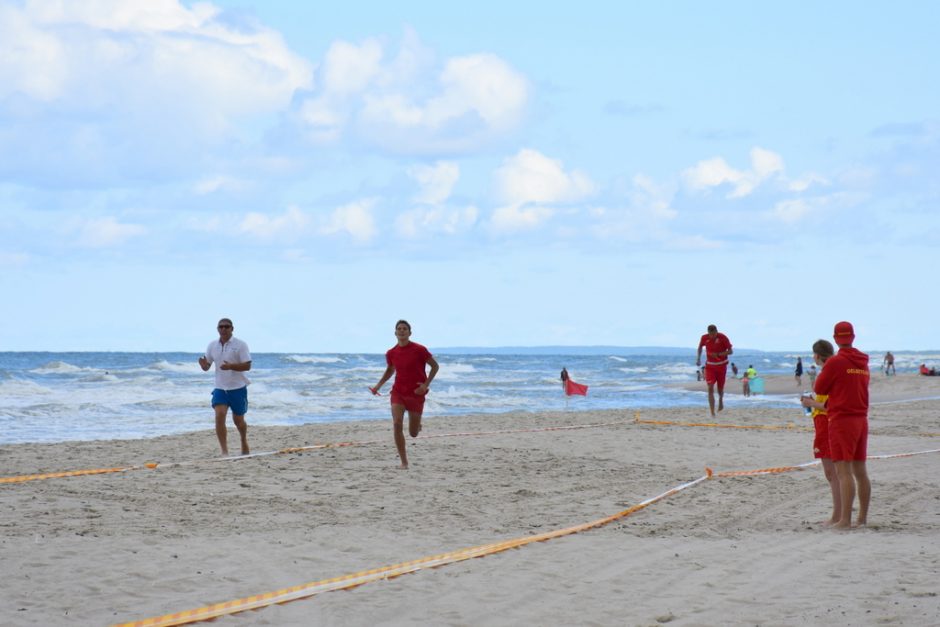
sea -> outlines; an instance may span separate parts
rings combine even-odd
[[[197,353],[79,352],[0,352],[0,444],[145,438],[214,428],[210,401],[214,374],[200,370]],[[581,354],[568,346],[563,354],[533,350],[527,354],[477,349],[465,352],[432,351],[441,366],[425,405],[425,417],[487,413],[660,408],[703,405],[705,392],[685,390],[671,384],[696,381],[695,350],[658,349],[586,350]],[[375,397],[367,390],[377,382],[385,368],[384,354],[306,354],[252,353],[247,420],[250,425],[290,425],[367,420],[389,420],[388,398],[391,382],[384,387],[382,397]],[[734,356],[741,371],[751,364],[762,374],[792,374],[798,354],[785,352],[737,351]],[[726,406],[798,407],[798,395],[786,397],[726,395]],[[920,363],[935,361],[940,355],[913,352],[896,354],[897,372],[914,371]],[[564,396],[559,375],[564,366],[574,381],[590,386],[586,396]],[[872,371],[879,369],[883,353],[872,354]],[[809,355],[800,355],[807,367],[812,363]]]

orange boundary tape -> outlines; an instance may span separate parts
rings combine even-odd
[[[615,514],[593,521],[540,534],[456,550],[411,561],[304,584],[270,592],[167,615],[119,624],[114,627],[166,627],[210,620],[222,616],[310,597],[321,593],[351,588],[378,580],[389,579],[421,570],[494,554],[533,543],[545,541],[597,528],[626,517],[649,506],[656,502],[708,479],[711,475],[707,474],[695,480],[675,487],[663,493]]]
[[[724,428],[729,429],[756,430],[783,430],[806,431],[813,431],[813,427],[805,427],[796,425],[792,423],[783,426],[773,425],[738,425],[726,423],[702,423],[656,420],[648,420],[640,419],[638,412],[634,420],[638,424],[643,424],[673,426],[698,427]]]
[[[392,565],[299,585],[270,592],[166,615],[118,624],[113,627],[167,627],[205,621],[223,616],[311,597],[326,592],[353,588],[371,582],[393,578],[418,571],[494,554],[536,542],[541,542],[601,527],[639,511],[658,501],[709,479],[774,474],[800,470],[819,464],[818,460],[802,464],[749,470],[715,472],[706,466],[706,474],[695,480],[682,484],[615,514],[593,521],[541,534],[471,547]],[[874,456],[868,459],[887,459],[909,457],[931,453],[940,453],[940,448],[924,451]]]
[[[387,440],[352,441],[333,443],[326,443],[261,452],[229,457],[166,463],[149,462],[145,464],[125,467],[77,470],[4,477],[0,477],[0,484],[17,483],[30,481],[138,470],[143,468],[154,469],[159,466],[166,468],[205,462],[206,463],[244,460],[258,457],[311,451],[315,450],[379,444]],[[543,432],[594,428],[633,423],[629,419],[611,422],[582,425],[571,425],[555,426],[531,429],[521,429],[448,433],[420,436],[414,439],[426,439],[451,437],[487,436],[492,435]]]
[[[29,481],[78,476],[124,472],[140,468],[137,466],[126,467],[91,469],[66,471],[50,473],[25,475],[6,477],[0,477],[0,484],[25,482]]]

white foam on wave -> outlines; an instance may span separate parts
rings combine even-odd
[[[457,364],[441,364],[440,369],[437,375],[436,379],[447,380],[458,379],[462,375],[469,374],[478,372],[472,364],[455,363]]]
[[[192,374],[193,373],[201,373],[202,370],[197,361],[189,362],[169,362],[165,360],[159,360],[146,367],[150,370],[155,370],[163,372],[171,372]]]
[[[345,360],[339,357],[314,355],[289,355],[283,358],[285,361],[289,361],[297,363],[345,363]]]
[[[624,363],[628,361],[627,359],[619,356],[608,356],[608,359],[613,361],[624,362]]]
[[[84,368],[73,365],[63,361],[53,361],[30,371],[31,373],[38,374],[69,374],[73,373],[94,370],[90,368]]]
[[[12,379],[0,381],[0,397],[30,397],[36,395],[45,395],[52,394],[53,390],[33,382],[19,379]]]
[[[629,374],[641,374],[649,372],[649,368],[645,367],[622,367],[617,369],[618,371],[623,372]]]

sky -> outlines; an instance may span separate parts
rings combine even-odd
[[[938,262],[940,258],[940,44],[938,3],[774,2],[376,2],[93,0],[0,1],[0,328],[0,351],[202,351],[224,316],[255,352],[382,352],[393,344],[395,321],[409,319],[415,340],[431,347],[572,345],[689,346],[691,354],[712,322],[741,348],[805,352],[840,320],[853,321],[863,351],[940,349]]]

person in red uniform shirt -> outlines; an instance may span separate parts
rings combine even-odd
[[[844,529],[852,527],[852,506],[857,492],[859,505],[856,523],[860,526],[866,525],[871,493],[871,486],[866,467],[868,430],[869,386],[869,356],[853,347],[855,336],[852,324],[844,321],[835,324],[833,337],[839,349],[836,355],[830,358],[817,377],[813,391],[818,395],[828,395],[826,406],[829,418],[830,453],[835,466],[840,486],[841,504],[841,519],[833,526]]]
[[[728,337],[718,331],[716,325],[712,324],[707,327],[707,334],[701,336],[697,354],[696,366],[701,366],[701,355],[704,347],[706,353],[705,374],[705,380],[708,386],[708,395],[709,405],[712,417],[716,416],[715,398],[714,393],[716,385],[718,392],[718,411],[723,410],[723,394],[729,355],[733,354],[732,345]]]
[[[409,421],[409,432],[412,437],[417,437],[421,430],[421,422],[425,400],[430,384],[438,372],[439,365],[425,346],[411,341],[411,326],[406,320],[400,320],[396,323],[395,334],[398,344],[386,352],[387,367],[377,385],[370,389],[374,395],[378,395],[381,388],[394,373],[395,379],[391,393],[391,412],[393,420],[394,438],[401,462],[400,469],[409,469],[403,430],[404,414],[408,411]],[[425,365],[430,365],[430,373],[425,370]]]

